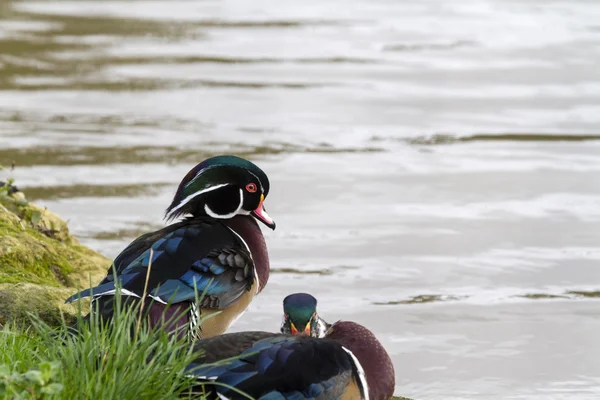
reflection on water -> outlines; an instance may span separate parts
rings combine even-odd
[[[409,139],[407,143],[418,145],[428,145],[449,144],[467,142],[502,141],[506,142],[517,141],[531,141],[540,142],[551,141],[555,142],[590,141],[596,141],[600,140],[600,135],[580,134],[551,134],[535,133],[528,134],[509,133],[505,134],[478,134],[466,136],[446,135],[438,134],[427,137],[417,137]]]
[[[163,225],[162,216],[180,178],[199,160],[220,153],[232,153],[257,161],[273,180],[267,206],[279,225],[276,232],[266,232],[274,270],[268,286],[233,329],[279,328],[282,298],[290,292],[309,291],[319,298],[320,312],[327,320],[352,319],[371,327],[389,349],[397,371],[397,393],[419,399],[516,398],[595,399],[600,396],[599,314],[600,172],[600,4],[592,0],[471,0],[456,2],[333,0],[286,3],[271,1],[0,1],[0,164],[17,166],[12,175],[29,197],[63,215],[83,242],[113,257],[136,236]]]

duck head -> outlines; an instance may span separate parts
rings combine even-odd
[[[306,293],[296,293],[287,296],[283,301],[283,309],[284,313],[281,328],[281,333],[292,334],[304,334],[313,337],[321,338],[324,337],[330,325],[318,316],[317,311],[317,299],[311,295]]]
[[[217,219],[229,219],[239,215],[251,215],[271,229],[275,229],[275,223],[266,212],[263,203],[269,192],[269,181],[265,173],[252,162],[232,155],[222,155],[213,157],[205,160],[190,170],[180,183],[172,202],[165,212],[165,219],[170,220],[188,214],[195,216],[207,216]]]

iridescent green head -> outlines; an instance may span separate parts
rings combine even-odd
[[[324,337],[326,332],[330,325],[320,318],[317,313],[317,299],[311,295],[306,293],[296,293],[287,296],[283,301],[283,309],[284,313],[281,328],[281,333],[294,334],[303,334],[315,337]]]
[[[171,204],[166,211],[165,217],[169,220],[188,214],[195,216],[208,216],[218,219],[228,219],[238,215],[251,215],[272,229],[275,229],[275,224],[265,211],[263,203],[269,192],[269,181],[265,173],[252,162],[232,155],[222,155],[213,157],[205,160],[189,171],[180,184]]]

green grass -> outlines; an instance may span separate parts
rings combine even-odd
[[[32,324],[28,329],[10,324],[0,328],[0,399],[20,399],[61,400],[83,399],[124,400],[205,398],[196,385],[194,393],[191,388],[198,382],[184,374],[185,367],[202,355],[195,351],[186,339],[177,339],[162,331],[150,331],[135,309],[125,312],[117,305],[114,319],[109,323],[102,323],[96,318],[92,318],[88,324],[78,319],[79,332],[75,333],[65,324],[57,328],[53,328],[32,315]],[[411,400],[404,397],[394,397],[393,400]]]
[[[32,316],[32,326],[25,329],[9,325],[0,328],[0,399],[175,399],[192,397],[190,390],[193,380],[183,374],[184,368],[199,356],[185,339],[178,339],[160,331],[151,331],[143,321],[137,330],[139,313],[118,311],[109,325],[92,318],[89,323],[80,323],[79,333],[74,335],[65,324],[58,328],[53,328]]]

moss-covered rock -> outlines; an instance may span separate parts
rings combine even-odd
[[[12,193],[6,190],[0,192],[0,325],[10,320],[26,321],[28,312],[36,313],[49,324],[59,323],[61,311],[71,315],[77,310],[72,306],[64,305],[64,300],[79,288],[88,287],[91,281],[96,284],[104,275],[110,264],[110,260],[79,243],[69,232],[66,222],[52,212],[28,202],[20,192]]]
[[[72,304],[64,304],[64,300],[73,293],[73,289],[40,285],[27,283],[18,283],[16,284],[0,284],[0,322],[5,323],[9,321],[16,323],[18,325],[25,325],[30,323],[29,313],[35,314],[51,326],[55,326],[61,323],[63,317],[67,323],[72,323],[77,312],[77,306]]]

